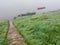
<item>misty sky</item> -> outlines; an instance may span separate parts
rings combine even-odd
[[[26,12],[33,11],[37,11],[37,7],[41,6],[42,5],[46,6],[46,10],[45,11],[49,10],[47,11],[51,10],[58,9],[60,9],[60,0],[0,0],[0,19],[7,19],[18,15],[19,14]]]

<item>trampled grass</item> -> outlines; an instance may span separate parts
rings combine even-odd
[[[28,45],[60,45],[60,11],[55,11],[57,12],[54,12],[46,14],[38,15],[28,16],[24,16],[18,17],[18,18],[14,20],[14,23],[19,32],[24,38]]]
[[[7,36],[8,26],[8,22],[0,22],[0,45],[7,45],[8,41],[7,43]]]

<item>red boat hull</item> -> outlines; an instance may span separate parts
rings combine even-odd
[[[45,7],[39,7],[38,10],[43,9],[45,9]]]

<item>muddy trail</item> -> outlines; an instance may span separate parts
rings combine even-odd
[[[14,26],[12,21],[10,19],[9,24],[9,30],[7,38],[8,38],[8,45],[27,45],[24,40],[22,36],[19,34],[17,30]]]

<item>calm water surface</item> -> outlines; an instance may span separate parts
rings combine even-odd
[[[45,12],[51,11],[54,10],[60,9],[60,0],[0,0],[0,20],[12,19],[14,17],[22,13],[32,12],[36,12],[38,14]],[[46,9],[42,10],[38,10],[36,9],[40,6],[42,6],[42,5],[46,7]]]

